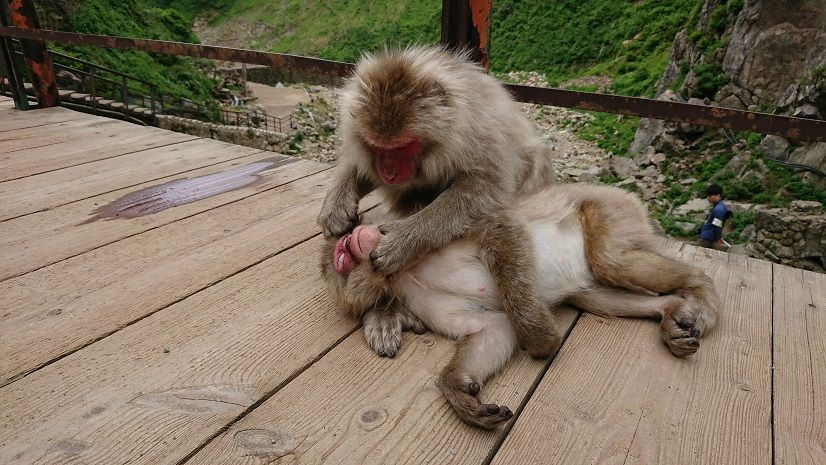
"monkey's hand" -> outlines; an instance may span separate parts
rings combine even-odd
[[[517,318],[511,318],[511,322],[513,326],[514,332],[520,347],[528,352],[532,357],[539,358],[545,358],[550,356],[557,352],[562,344],[562,338],[554,320],[548,310],[537,306],[537,310]]]
[[[326,238],[342,235],[353,228],[357,223],[359,218],[358,211],[358,198],[355,192],[346,193],[342,192],[332,191],[326,197],[317,221],[323,233]]]
[[[363,326],[366,342],[379,356],[395,357],[399,350],[402,332],[406,330],[412,330],[417,334],[423,334],[427,329],[420,320],[396,302],[386,309],[372,309],[363,315]]]
[[[370,255],[371,260],[376,271],[385,276],[389,276],[410,267],[416,258],[426,251],[420,250],[416,233],[408,224],[407,220],[398,220],[380,225],[379,229],[383,235],[376,248]]]

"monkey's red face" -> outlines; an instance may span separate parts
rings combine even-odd
[[[374,250],[377,245],[381,235],[379,229],[373,225],[361,225],[356,227],[353,231],[339,238],[334,249],[333,258],[336,272],[340,274],[345,274],[349,272],[355,264],[369,258],[370,253]]]
[[[373,134],[366,134],[364,138],[366,145],[374,157],[374,165],[379,175],[386,184],[398,185],[407,181],[416,174],[419,155],[422,149],[422,145],[420,139],[414,135],[406,135],[394,138],[389,140]]]

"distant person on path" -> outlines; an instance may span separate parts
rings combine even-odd
[[[697,244],[699,246],[718,250],[723,248],[723,242],[722,238],[725,221],[732,217],[728,208],[722,200],[722,188],[715,184],[711,184],[706,188],[707,200],[712,206],[711,210],[700,230],[699,240]]]

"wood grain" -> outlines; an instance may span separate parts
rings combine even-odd
[[[0,354],[0,384],[4,384],[62,355],[77,349],[148,314],[186,297],[242,269],[309,238],[318,232],[315,219],[331,175],[326,171],[228,205],[193,216],[60,262],[0,284]]]
[[[209,139],[198,139],[187,142],[131,153],[117,157],[0,183],[0,221],[44,210],[101,194],[155,180],[256,153],[260,150],[220,142]]]
[[[197,137],[114,120],[102,120],[78,120],[85,124],[56,130],[55,125],[25,129],[0,134],[0,152],[7,150],[6,154],[0,154],[0,182],[24,177],[147,149],[197,139]],[[20,136],[20,138],[2,141],[2,134]]]
[[[460,421],[433,383],[453,354],[455,343],[431,334],[418,336],[405,332],[400,353],[393,359],[379,357],[367,347],[362,334],[359,330],[280,391],[215,439],[187,463],[192,464],[258,464],[279,459],[298,464],[481,464],[505,432],[501,430],[490,432],[467,426]],[[547,362],[535,360],[521,353],[483,389],[482,397],[488,402],[504,404],[516,410]],[[560,314],[563,331],[572,325],[578,312],[567,310]]]
[[[74,120],[103,118],[74,111],[59,107],[24,111],[17,110],[12,107],[0,109],[0,132],[51,124]]]
[[[774,427],[775,463],[779,465],[816,465],[826,463],[826,275],[774,265],[774,306],[773,310],[774,332]]]
[[[316,239],[299,245],[223,281],[48,366],[0,390],[0,463],[176,464],[265,395],[279,386],[356,328],[356,323],[333,309],[318,275],[316,258],[320,241]],[[271,248],[262,236],[257,248]],[[300,227],[281,214],[281,222]],[[296,218],[307,218],[309,213],[302,211]],[[230,249],[216,255],[232,255]]]
[[[0,256],[4,257],[0,265],[0,281],[17,276],[110,243],[255,194],[329,168],[325,165],[276,155],[271,152],[260,152],[241,158],[94,197],[0,223]],[[223,171],[257,161],[270,159],[280,164],[290,161],[290,163],[262,172],[260,180],[243,188],[146,216],[129,219],[103,220],[88,222],[93,211],[100,206],[108,204],[124,195],[147,187],[165,183],[175,179],[195,177]],[[30,233],[37,230],[36,236]]]
[[[770,363],[771,265],[766,262],[685,245],[680,259],[700,266],[714,279],[724,304],[721,322],[718,328],[702,340],[699,352],[686,360],[675,358],[660,340],[658,325],[650,320],[604,319],[587,314],[582,317],[494,459],[492,464],[604,463],[771,463],[771,402]]]

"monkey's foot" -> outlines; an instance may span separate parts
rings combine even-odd
[[[428,329],[422,321],[403,307],[398,307],[392,307],[382,310],[373,310],[366,313],[363,319],[364,332],[368,345],[379,355],[393,358],[399,352],[402,332],[410,330],[417,334],[424,334]]]
[[[692,306],[687,304],[686,300],[681,299],[665,310],[661,325],[661,334],[664,341],[674,355],[681,357],[686,357],[696,352],[699,348],[699,339],[701,332],[698,326],[698,319],[696,313],[692,311]]]
[[[512,418],[513,414],[509,408],[492,403],[488,404],[482,404],[477,396],[481,388],[480,384],[472,381],[456,383],[454,376],[448,376],[442,375],[437,385],[442,393],[454,409],[461,420],[470,425],[486,429],[494,429],[502,425]]]
[[[522,349],[527,351],[532,357],[539,358],[545,358],[549,357],[557,352],[561,346],[563,341],[555,322],[550,313],[544,309],[534,313],[540,317],[534,320],[522,319],[519,322],[512,320],[518,343]]]
[[[365,337],[369,347],[375,351],[380,356],[395,357],[400,347],[402,331],[402,320],[397,317],[396,312],[389,310],[382,311],[376,310],[365,313],[363,320],[363,329]]]

